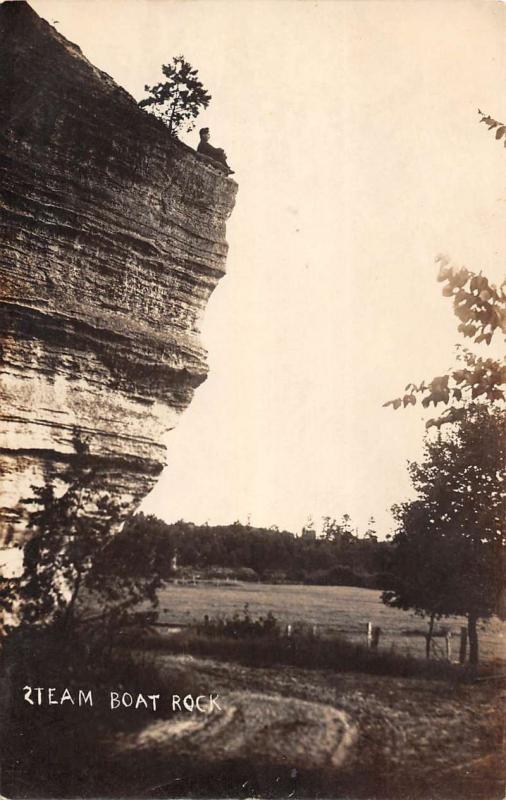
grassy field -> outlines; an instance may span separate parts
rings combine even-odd
[[[271,611],[281,623],[302,622],[317,626],[321,633],[339,633],[356,641],[365,641],[366,625],[369,621],[382,628],[381,648],[394,648],[400,653],[423,655],[425,643],[423,637],[409,634],[426,629],[426,621],[411,613],[389,608],[381,603],[379,591],[352,587],[307,586],[303,585],[273,585],[230,582],[230,584],[213,585],[209,583],[185,584],[171,584],[160,593],[160,622],[186,625],[203,619],[205,613],[211,617],[228,616],[242,612],[246,603],[253,618]],[[494,618],[480,629],[481,659],[506,658],[506,624]],[[440,625],[450,629],[457,638],[465,619],[452,617],[441,621]],[[436,639],[434,655],[443,655],[443,639]],[[453,643],[453,656],[458,657],[458,638]]]

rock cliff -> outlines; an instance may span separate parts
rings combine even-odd
[[[208,299],[224,271],[226,254],[225,223],[233,208],[237,185],[183,144],[171,138],[162,123],[138,108],[133,98],[23,2],[4,2],[0,7],[0,504],[0,543],[22,538],[24,512],[17,502],[49,477],[56,481],[74,455],[73,435],[76,428],[88,442],[98,480],[105,480],[132,509],[152,487],[165,463],[164,434],[172,428],[206,374],[206,354],[199,337],[199,321]]]

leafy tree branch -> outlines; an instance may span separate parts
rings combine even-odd
[[[481,117],[480,122],[484,122],[487,126],[489,130],[495,130],[495,136],[496,140],[501,140],[499,139],[504,138],[504,147],[506,147],[506,125],[494,119],[490,116],[485,114],[478,108],[478,112]]]
[[[419,398],[424,408],[441,405],[451,406],[438,417],[425,423],[427,427],[438,426],[463,419],[465,403],[480,400],[491,404],[504,402],[506,398],[506,361],[492,358],[485,358],[459,346],[458,366],[444,374],[418,384],[411,382],[406,385],[404,394],[385,403],[385,407],[391,406],[394,410],[416,404]],[[497,286],[481,273],[477,274],[466,268],[454,265],[446,255],[438,255],[435,262],[439,264],[438,281],[443,284],[442,293],[453,301],[453,311],[459,321],[458,332],[476,344],[490,345],[496,335],[506,335],[506,281]],[[491,129],[496,129],[496,139],[505,137],[506,127],[480,111],[481,119]]]

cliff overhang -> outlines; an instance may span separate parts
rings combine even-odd
[[[160,121],[140,109],[133,98],[23,2],[4,2],[0,7],[0,371],[0,532],[4,544],[22,540],[27,508],[18,501],[31,495],[31,487],[49,480],[58,481],[75,452],[73,441],[76,433],[87,442],[97,478],[125,501],[125,514],[132,510],[152,487],[164,465],[167,452],[164,439],[207,374],[206,353],[200,340],[199,322],[210,295],[226,268],[225,224],[234,205],[238,185],[173,137]]]

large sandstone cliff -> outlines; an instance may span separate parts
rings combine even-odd
[[[22,538],[23,512],[17,501],[30,494],[30,486],[61,475],[74,453],[73,437],[76,427],[88,442],[98,480],[105,480],[133,508],[153,485],[165,463],[164,434],[172,428],[206,374],[206,354],[199,337],[199,320],[207,301],[224,270],[226,253],[225,222],[232,211],[237,185],[172,137],[162,123],[139,109],[133,99],[108,76],[89,63],[77,46],[67,41],[23,2],[4,2],[0,7],[0,542]]]

